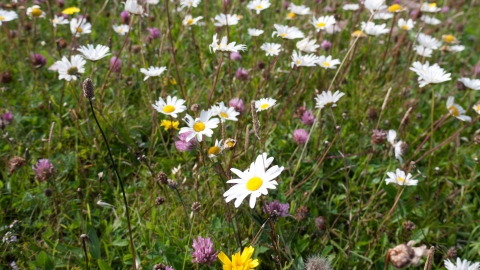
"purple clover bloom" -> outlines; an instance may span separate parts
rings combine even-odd
[[[332,43],[327,40],[323,40],[325,41],[322,41],[321,46],[325,51],[327,51],[332,47]]]
[[[245,107],[242,99],[238,98],[234,98],[229,101],[229,106],[234,108],[236,112],[243,113],[245,109]]]
[[[35,166],[31,166],[36,176],[37,180],[41,182],[45,181],[52,176],[55,172],[55,170],[51,162],[47,159],[40,159],[36,164]]]
[[[130,15],[128,11],[125,10],[120,13],[120,16],[123,24],[129,25],[130,21]]]
[[[314,121],[315,121],[315,117],[312,111],[305,111],[301,117],[302,123],[309,126],[313,125]]]
[[[193,246],[194,251],[190,252],[193,258],[192,263],[206,264],[210,265],[212,263],[216,261],[218,253],[219,252],[214,250],[213,244],[210,238],[203,238],[199,236],[198,237],[197,241],[194,238],[192,248]]]
[[[1,117],[5,122],[9,124],[10,123],[13,121],[13,114],[11,111],[6,113],[2,115],[1,116]]]
[[[236,61],[240,61],[242,58],[241,54],[237,52],[232,52],[230,55],[230,59]]]
[[[248,79],[248,71],[246,69],[242,68],[238,68],[235,74],[235,78],[239,80],[244,81]]]
[[[112,71],[112,72],[121,73],[122,63],[121,59],[115,56],[113,56],[110,60],[110,67]]]
[[[309,137],[309,136],[308,132],[304,129],[298,129],[293,132],[293,137],[295,142],[300,145],[301,144],[305,144],[307,141]]]
[[[267,212],[268,211],[271,215],[272,211],[276,211],[280,217],[286,217],[290,216],[289,209],[290,208],[289,203],[283,204],[281,203],[277,200],[270,202],[266,205]]]
[[[186,139],[191,132],[194,132],[192,131],[190,132],[186,132],[178,135],[178,139],[179,140],[175,141],[175,147],[181,152],[189,151],[194,149],[196,147],[197,141],[195,137],[191,139],[191,140],[187,142]]]
[[[32,54],[31,59],[32,62],[34,66],[38,67],[42,67],[46,64],[46,60],[42,55],[38,54],[34,53],[36,54]]]
[[[147,28],[147,29],[149,32],[151,38],[154,39],[158,39],[160,36],[160,30],[159,32],[158,28],[154,28],[156,27],[152,28]]]

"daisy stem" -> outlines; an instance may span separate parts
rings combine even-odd
[[[383,219],[380,225],[377,230],[377,236],[380,231],[383,225],[386,221],[390,219],[390,217],[398,203],[399,200],[402,194],[405,189],[406,186],[402,186],[400,192],[398,192],[396,197],[394,203],[388,213],[385,219]]]
[[[378,77],[376,78],[379,78],[382,72],[383,67],[386,59],[386,57],[388,50],[391,38],[391,37],[395,23],[396,19],[396,14],[398,13],[394,13],[392,21],[392,24],[389,33],[385,50],[383,55],[382,60],[378,74]]]
[[[191,226],[188,216],[185,203],[183,200],[181,195],[178,189],[175,187],[174,189],[177,195],[178,196],[183,208],[187,224],[189,228],[190,230],[191,228]]]
[[[214,83],[211,90],[210,90],[208,102],[207,104],[207,108],[211,107],[210,106],[211,101],[213,96],[218,79],[221,68],[223,63],[224,56],[223,52],[222,55],[218,65],[216,75],[214,81]]]
[[[124,185],[122,180],[117,170],[117,167],[114,160],[109,146],[108,141],[97,119],[91,99],[87,99],[89,100],[90,107],[95,120],[98,127],[106,144],[109,156],[111,162],[116,176],[118,181],[119,181],[122,192],[124,203],[125,205],[127,222],[130,241],[130,245],[131,249],[133,263],[133,269],[136,270],[136,264],[135,249],[133,243],[132,231],[130,221],[129,209],[128,204],[125,193]]]

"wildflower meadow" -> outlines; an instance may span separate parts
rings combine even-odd
[[[0,1],[0,230],[0,269],[151,269],[155,270],[204,269],[244,270],[257,269],[329,270],[336,269],[417,269],[480,270],[480,174],[478,170],[480,135],[480,55],[479,1],[471,0],[263,0],[5,0]]]

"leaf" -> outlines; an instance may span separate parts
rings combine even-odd
[[[43,268],[45,270],[53,270],[55,269],[55,265],[52,259],[43,251],[41,251],[37,256],[36,261],[36,265]]]
[[[89,251],[92,258],[93,259],[98,260],[96,259],[100,259],[101,255],[100,244],[99,240],[93,227],[90,227],[88,232],[89,240]]]
[[[107,263],[100,259],[97,261],[99,269],[102,270],[112,270],[112,268]]]

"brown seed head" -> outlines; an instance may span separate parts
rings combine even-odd
[[[85,97],[90,100],[94,98],[94,87],[92,82],[90,78],[86,78],[83,83],[82,85],[82,89]]]

